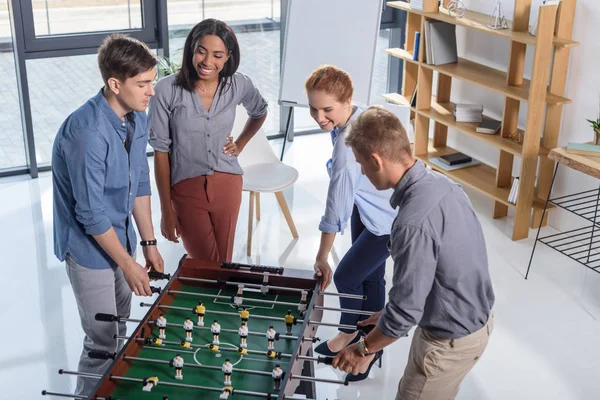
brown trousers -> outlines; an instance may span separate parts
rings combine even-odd
[[[437,337],[419,327],[415,331],[410,350],[409,357],[405,372],[399,384],[396,400],[453,400],[459,392],[460,384],[466,375],[481,357],[488,343],[489,337],[493,330],[494,318],[492,313],[486,325],[474,333],[458,339],[445,339]]]
[[[171,195],[173,207],[181,227],[181,238],[189,257],[196,259],[215,261],[231,261],[237,220],[241,203],[243,179],[241,175],[216,172],[212,175],[200,176],[180,181],[171,188]]]

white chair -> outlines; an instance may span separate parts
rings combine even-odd
[[[247,256],[251,256],[251,251],[253,228],[253,218],[254,204],[256,199],[256,219],[260,221],[260,193],[274,193],[293,237],[297,239],[299,236],[284,196],[283,191],[295,183],[299,175],[296,169],[281,162],[273,150],[264,132],[261,128],[249,142],[237,159],[244,172],[243,179],[243,190],[250,193],[249,202]],[[247,119],[247,111],[241,106],[237,106],[236,117],[232,134],[237,138],[241,132]]]

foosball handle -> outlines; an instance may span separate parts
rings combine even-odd
[[[104,313],[98,313],[95,315],[95,319],[96,321],[113,322],[117,322],[121,319],[119,318],[121,317],[110,314]]]
[[[160,294],[161,292],[161,288],[159,287],[150,286],[152,294],[153,293],[155,293]]]
[[[366,335],[370,333],[376,326],[376,325],[361,326],[357,325],[357,330],[364,333]]]
[[[317,359],[317,363],[321,363],[327,365],[331,365],[334,359],[334,357],[318,357]]]
[[[171,279],[171,274],[168,274],[155,271],[152,271],[148,273],[149,278],[152,279],[156,280],[160,280],[164,279],[169,280]]]
[[[115,352],[110,353],[112,352],[97,350],[90,350],[88,353],[88,357],[95,359],[105,359],[103,360],[109,359],[113,359],[117,356]]]
[[[232,269],[242,269],[240,268],[248,269],[253,272],[267,272],[279,274],[283,274],[284,268],[282,267],[268,266],[264,265],[248,264],[237,263],[227,262],[221,262],[221,268]]]

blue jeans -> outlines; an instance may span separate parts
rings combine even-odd
[[[376,312],[383,309],[385,302],[385,263],[390,254],[387,247],[390,235],[377,236],[368,231],[362,223],[358,209],[355,204],[351,218],[351,227],[352,245],[340,262],[333,276],[333,280],[339,293],[358,295],[366,295],[366,300],[349,299],[340,297],[340,308],[370,311]],[[367,319],[368,315],[341,313],[340,324],[355,326],[361,320]],[[338,329],[346,333],[351,333],[355,330]]]

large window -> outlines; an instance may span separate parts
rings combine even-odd
[[[103,85],[98,67],[96,55],[83,55],[66,57],[28,60],[27,64],[34,136],[37,161],[40,166],[50,163],[53,142],[57,132],[65,118],[98,92]]]
[[[24,140],[21,124],[21,115],[17,85],[14,56],[12,51],[0,52],[0,83],[0,126],[0,171],[13,168],[23,167],[27,165]],[[7,3],[0,1],[0,38],[9,49],[12,45],[12,40],[8,15]]]

